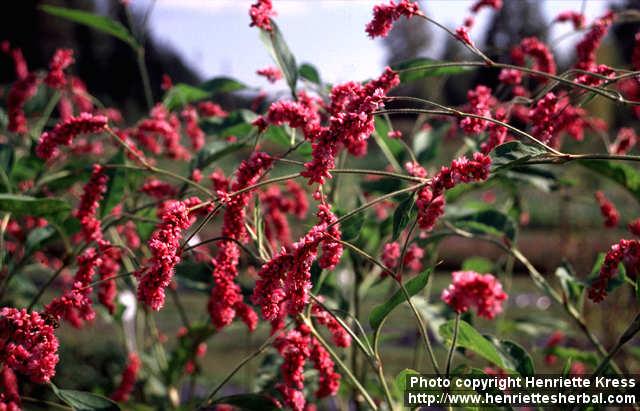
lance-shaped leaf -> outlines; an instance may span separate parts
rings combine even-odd
[[[296,95],[296,85],[298,77],[298,68],[294,56],[291,52],[277,24],[272,19],[271,23],[272,31],[261,30],[261,38],[273,59],[284,75],[293,95]]]
[[[141,47],[130,32],[120,23],[111,19],[108,17],[85,11],[48,5],[43,5],[39,8],[49,14],[91,27],[102,32],[118,38],[128,44],[133,48],[137,50]]]
[[[375,307],[371,312],[369,319],[370,326],[375,330],[380,327],[389,314],[399,305],[406,301],[406,297],[402,290],[398,289],[393,295],[393,296],[384,303]],[[427,285],[432,269],[429,268],[410,280],[404,285],[408,294],[411,297],[419,293]]]
[[[118,404],[111,400],[102,396],[88,392],[74,390],[60,389],[52,383],[51,386],[56,396],[61,400],[77,411],[115,411],[120,410]]]
[[[394,71],[409,70],[399,73],[401,83],[407,83],[429,77],[462,74],[474,69],[472,67],[457,65],[455,62],[449,63],[421,57],[404,61],[391,66]]]
[[[57,222],[63,221],[69,214],[71,207],[68,203],[60,199],[54,198],[39,198],[21,195],[7,194],[0,194],[0,211],[9,212],[17,216],[28,216],[49,218]]]
[[[456,341],[456,347],[462,347],[472,351],[484,358],[488,361],[504,369],[509,368],[496,348],[491,342],[484,337],[472,326],[468,323],[461,320],[459,323],[459,328]],[[453,339],[455,324],[455,320],[451,320],[439,327],[439,334],[446,342],[449,346]]]
[[[491,154],[492,162],[492,167],[494,171],[520,165],[531,159],[539,158],[544,156],[548,153],[539,147],[530,145],[526,145],[518,141],[510,141],[496,147]]]

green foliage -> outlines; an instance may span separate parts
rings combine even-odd
[[[56,396],[65,403],[77,411],[115,411],[120,410],[118,404],[111,400],[102,396],[88,392],[73,390],[60,389],[51,382],[51,386]]]
[[[273,21],[271,21],[272,31],[270,32],[263,30],[260,31],[262,41],[275,62],[282,72],[293,95],[296,95],[296,85],[298,77],[298,69],[294,55],[291,52],[277,24]]]
[[[640,173],[636,168],[624,163],[609,161],[587,160],[581,160],[579,164],[594,172],[610,179],[628,190],[636,199],[640,201]]]
[[[65,220],[70,213],[71,207],[66,201],[55,198],[37,198],[29,196],[13,194],[0,194],[0,211],[8,212],[16,216],[28,216],[43,217],[56,222],[61,222]]]
[[[107,17],[95,14],[91,12],[48,5],[43,5],[39,8],[49,14],[91,27],[102,32],[118,38],[128,44],[133,48],[137,50],[140,46],[131,33],[122,24]]]
[[[406,297],[402,290],[397,290],[386,302],[375,307],[371,312],[369,319],[369,324],[375,331],[380,327],[391,312],[399,305],[406,301]],[[417,294],[426,287],[427,284],[432,271],[433,270],[429,268],[407,282],[404,286],[407,292],[410,297]]]

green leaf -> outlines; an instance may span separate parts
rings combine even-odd
[[[407,226],[409,222],[414,220],[417,214],[417,210],[415,206],[415,200],[413,195],[410,195],[409,197],[402,201],[396,209],[393,216],[393,223],[392,240],[395,241]]]
[[[357,239],[360,235],[363,225],[365,221],[365,214],[361,212],[362,213],[357,213],[341,223],[340,224],[340,229],[342,236],[342,241],[351,241]],[[356,207],[361,205],[360,201],[356,202]],[[346,213],[341,213],[339,214],[343,215]]]
[[[247,145],[243,143],[234,143],[228,144],[216,141],[207,145],[199,152],[197,157],[195,160],[195,168],[203,169],[225,156],[235,152],[245,147]]]
[[[491,209],[486,209],[478,211],[456,215],[452,213],[450,223],[461,229],[472,233],[479,234],[489,235],[508,238],[512,243],[515,239],[517,231],[517,226],[511,217],[497,210]]]
[[[576,278],[573,268],[568,262],[563,262],[555,271],[556,276],[560,282],[563,292],[566,296],[569,302],[575,306],[578,306],[581,297],[586,285]]]
[[[111,167],[113,168],[108,168],[106,173],[109,178],[106,191],[104,197],[100,210],[100,216],[103,217],[107,215],[114,207],[121,203],[124,196],[127,180],[127,174],[126,169],[119,167]],[[124,151],[122,150],[107,163],[113,165],[123,165],[126,163]]]
[[[414,135],[412,142],[412,147],[419,163],[424,164],[436,158],[444,135],[448,130],[450,126],[447,124],[436,129],[421,130]]]
[[[406,391],[407,383],[407,377],[414,375],[419,375],[418,371],[411,369],[407,368],[398,373],[394,379],[392,388],[394,395],[398,401],[404,401],[404,392]]]
[[[91,27],[102,32],[118,38],[128,44],[133,48],[137,50],[141,47],[128,30],[122,24],[107,17],[84,11],[48,5],[43,5],[39,8],[49,14]]]
[[[217,77],[204,82],[197,86],[193,86],[185,83],[178,83],[168,90],[165,95],[163,103],[170,111],[190,103],[208,98],[216,94],[223,93],[227,93],[247,88],[246,85],[234,79],[227,77]]]
[[[264,134],[264,138],[280,146],[288,148],[291,147],[291,138],[289,134],[285,131],[283,127],[270,125],[267,129]]]
[[[520,165],[531,159],[533,159],[545,156],[547,152],[539,147],[530,145],[526,145],[518,141],[510,141],[496,147],[491,154],[492,162],[492,167],[495,171]]]
[[[73,390],[60,389],[51,382],[51,386],[56,396],[62,401],[77,411],[105,411],[120,410],[119,405],[113,401],[105,397],[88,392]]]
[[[299,76],[313,83],[320,85],[321,83],[321,79],[318,71],[313,65],[306,63],[302,63],[299,68]]]
[[[475,328],[468,323],[461,320],[459,323],[459,329],[456,342],[456,346],[470,350],[476,353],[490,362],[504,369],[508,368],[504,362],[502,357],[494,345],[480,334]],[[450,345],[453,339],[455,320],[451,320],[440,326],[439,331],[440,336]]]
[[[471,257],[464,260],[462,264],[462,271],[474,271],[480,273],[490,273],[493,269],[494,265],[493,262],[486,258],[477,256],[475,257]]]
[[[5,144],[0,144],[0,168],[5,172],[7,176],[11,175],[12,170],[15,158],[15,154],[14,149],[11,145]]]
[[[232,405],[241,409],[241,410],[254,411],[274,411],[279,409],[271,398],[258,394],[241,394],[237,395],[234,395],[223,397],[213,401],[213,404],[223,404]]]
[[[415,69],[411,71],[399,73],[401,83],[407,83],[424,78],[436,76],[453,75],[462,74],[471,70],[473,70],[473,67],[454,65],[442,67],[428,67],[446,63],[446,62],[439,61],[427,58],[414,58],[392,65],[391,68],[396,71],[400,70]]]
[[[296,93],[296,86],[298,75],[298,70],[295,58],[291,52],[277,24],[272,19],[271,23],[272,31],[261,30],[261,38],[275,62],[283,73],[293,95]]]
[[[377,143],[381,145],[380,149],[388,151],[388,153],[392,154],[395,160],[397,161],[401,155],[404,149],[404,147],[402,143],[396,139],[388,137],[388,135],[391,130],[390,124],[386,119],[382,117],[376,116],[375,120],[375,131],[378,138]]]
[[[527,166],[517,166],[519,167],[514,167],[507,170],[501,175],[511,183],[516,183],[521,182],[526,183],[544,192],[551,192],[556,190],[560,187],[560,182],[555,174],[545,169],[539,167]]]
[[[489,336],[485,336],[488,340],[492,342],[502,357],[503,361],[508,369],[517,371],[521,376],[533,376],[535,373],[534,363],[531,357],[523,347],[512,341],[506,340],[498,340],[497,338]]]
[[[56,233],[55,229],[50,225],[46,225],[48,226],[38,228],[31,230],[27,236],[25,244],[25,255],[30,255],[34,251],[39,249],[42,244],[52,237]]]
[[[230,93],[236,91],[242,90],[247,88],[247,85],[232,78],[223,76],[219,76],[206,81],[200,84],[198,88],[207,92],[211,95],[214,95],[222,93]]]
[[[4,194],[0,194],[0,211],[9,212],[17,216],[29,216],[49,218],[58,222],[62,222],[69,214],[71,207],[68,203],[62,200],[54,198],[38,198],[22,195]]]
[[[178,83],[168,90],[164,98],[163,103],[167,108],[169,110],[174,110],[180,107],[193,102],[210,97],[210,93],[197,87],[182,83]]]
[[[583,166],[599,174],[612,180],[625,188],[634,195],[635,198],[640,201],[640,172],[635,168],[627,164],[609,161],[585,160],[578,162]]]
[[[389,299],[384,303],[375,307],[371,312],[369,319],[370,326],[375,330],[380,327],[388,315],[399,305],[406,301],[405,295],[402,290],[397,290],[390,299]],[[406,282],[405,287],[410,297],[415,295],[421,291],[427,285],[432,269],[429,268],[410,280]]]

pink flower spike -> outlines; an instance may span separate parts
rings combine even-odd
[[[452,273],[453,283],[446,289],[442,293],[441,299],[459,314],[468,311],[470,307],[475,307],[479,316],[489,319],[493,318],[502,311],[502,303],[507,299],[507,295],[503,290],[501,285],[497,279],[491,274],[487,274],[483,275],[472,271],[460,271]]]

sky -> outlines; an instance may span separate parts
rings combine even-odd
[[[258,29],[249,26],[248,9],[252,2],[247,0],[156,0],[150,16],[149,24],[154,37],[175,50],[205,79],[222,75],[231,76],[250,85],[273,91],[285,85],[269,86],[265,80],[254,75],[257,69],[274,64],[259,38]],[[383,0],[273,0],[274,8],[278,14],[276,20],[299,64],[305,62],[313,63],[319,70],[323,79],[331,83],[352,80],[365,80],[379,75],[385,64],[385,53],[381,39],[370,40],[364,31],[364,26],[371,19],[373,6]],[[460,26],[473,1],[469,0],[420,0],[421,7],[429,16],[451,28]],[[564,10],[580,10],[584,0],[545,0],[542,10],[549,20]],[[588,21],[603,14],[609,2],[602,0],[587,0],[584,5]],[[484,9],[479,13],[471,37],[481,44],[481,36],[491,16],[492,10]],[[153,0],[131,0],[136,11],[145,12]],[[550,38],[556,38],[571,29],[569,24],[555,25]],[[560,50],[571,48],[579,36],[574,36],[560,44]],[[434,27],[434,44],[442,44],[445,34]]]

